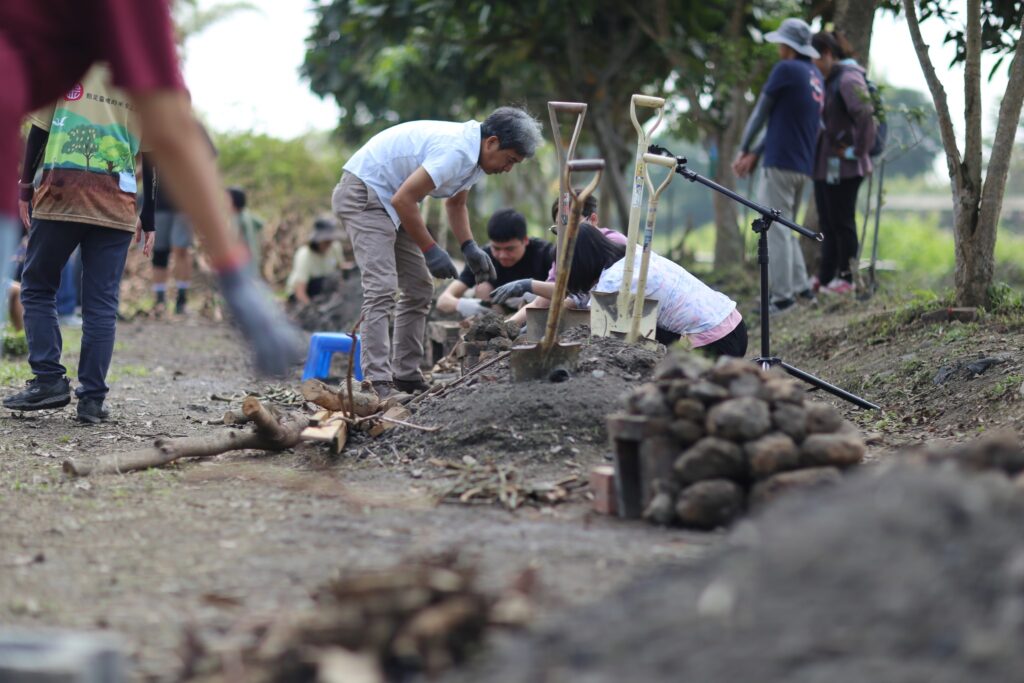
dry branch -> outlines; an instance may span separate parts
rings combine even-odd
[[[246,400],[248,408],[247,413],[256,421],[257,431],[244,431],[234,430],[203,437],[157,438],[151,447],[134,451],[103,456],[94,462],[83,462],[68,458],[61,464],[65,472],[74,476],[87,476],[92,474],[120,473],[161,466],[182,458],[215,456],[233,450],[260,450],[277,451],[292,447],[299,443],[302,431],[308,424],[308,417],[291,413],[281,422],[256,399]]]

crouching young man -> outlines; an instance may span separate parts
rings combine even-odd
[[[489,302],[491,292],[496,288],[513,281],[526,278],[539,280],[545,278],[554,263],[556,250],[553,243],[540,239],[527,237],[526,217],[512,209],[503,209],[494,213],[488,221],[487,232],[490,243],[483,249],[495,264],[496,277],[482,282],[478,281],[470,268],[464,267],[458,278],[448,286],[438,299],[437,306],[439,311],[450,313],[457,310],[463,317],[470,317],[490,310],[483,302]],[[475,298],[462,298],[468,289],[475,286]],[[511,305],[515,301],[506,301]]]

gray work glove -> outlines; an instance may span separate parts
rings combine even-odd
[[[435,243],[431,248],[424,253],[428,269],[433,276],[439,279],[450,279],[458,276],[458,272],[451,258],[446,251],[442,249]]]
[[[488,307],[482,305],[480,299],[470,298],[460,298],[456,305],[456,310],[462,317],[467,318],[485,313],[489,311]]]
[[[461,247],[466,263],[473,274],[477,283],[489,282],[497,278],[496,270],[492,261],[485,251],[478,246],[474,240],[470,239],[463,243]]]
[[[528,278],[513,281],[499,287],[492,291],[490,297],[491,303],[500,304],[513,297],[522,297],[523,295],[532,291],[532,280]]]
[[[218,285],[232,316],[232,322],[241,332],[253,352],[256,369],[262,374],[274,376],[283,376],[303,359],[304,347],[301,336],[271,296],[265,285],[255,279],[244,267],[217,274]]]

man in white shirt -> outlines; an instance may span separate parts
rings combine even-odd
[[[417,121],[399,124],[376,135],[350,158],[332,198],[332,208],[348,232],[361,273],[364,299],[361,355],[364,375],[383,398],[393,393],[424,391],[427,387],[419,368],[424,355],[423,336],[433,294],[432,276],[443,279],[454,278],[458,273],[450,256],[433,241],[420,214],[419,204],[427,195],[446,199],[447,220],[460,244],[466,263],[479,282],[495,278],[494,263],[472,238],[467,207],[468,190],[485,174],[505,173],[534,152],[542,140],[539,122],[522,109],[502,106],[482,122]],[[393,351],[389,326],[392,309],[395,313]]]

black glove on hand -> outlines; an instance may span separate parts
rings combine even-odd
[[[231,314],[233,323],[242,333],[253,352],[256,369],[263,374],[274,376],[284,375],[303,359],[304,345],[300,334],[273,299],[264,284],[254,278],[242,268],[230,271],[219,273],[217,277],[220,290],[226,301]]]
[[[458,276],[457,270],[450,256],[435,243],[424,255],[428,269],[433,276],[440,279],[450,279]]]
[[[490,295],[490,299],[492,303],[499,304],[504,303],[508,298],[521,297],[525,294],[532,291],[532,280],[528,278],[514,281],[501,286],[492,291]]]
[[[492,261],[485,251],[478,246],[474,240],[470,239],[463,243],[461,247],[467,265],[473,273],[477,283],[489,282],[496,279],[496,270]]]

